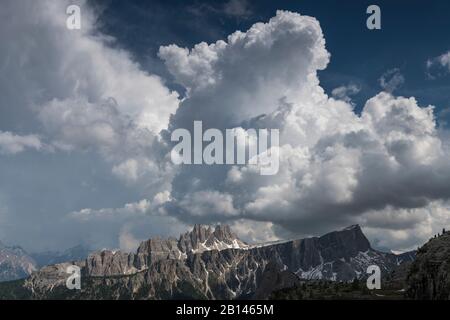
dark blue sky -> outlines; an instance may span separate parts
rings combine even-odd
[[[380,91],[378,80],[385,71],[398,67],[405,78],[405,84],[396,91],[396,95],[415,96],[421,104],[434,104],[439,109],[447,108],[450,103],[450,79],[448,75],[432,80],[426,76],[426,60],[450,51],[450,1],[429,1],[407,0],[385,1],[302,0],[292,1],[248,1],[248,13],[243,16],[235,16],[224,13],[222,1],[125,1],[111,0],[107,2],[96,2],[97,6],[103,10],[101,17],[102,30],[118,39],[118,45],[130,50],[138,61],[148,70],[167,77],[163,66],[158,60],[157,53],[159,46],[174,43],[180,46],[190,47],[201,41],[212,42],[224,38],[229,34],[237,30],[246,30],[255,22],[266,21],[272,17],[277,9],[289,10],[316,17],[321,24],[327,43],[327,48],[332,56],[328,68],[320,74],[322,86],[329,92],[335,87],[353,82],[359,85],[362,90],[354,99],[359,110],[366,100]],[[382,30],[371,31],[366,28],[366,8],[371,4],[380,5],[382,16]]]
[[[383,73],[394,68],[399,68],[401,73],[405,78],[405,83],[396,91],[396,95],[415,96],[421,105],[432,104],[439,110],[450,107],[450,78],[449,74],[432,80],[426,76],[426,61],[450,50],[450,1],[429,1],[407,0],[385,1],[301,0],[291,1],[248,1],[247,12],[241,16],[227,14],[224,10],[224,1],[129,1],[111,0],[93,2],[102,11],[101,18],[102,31],[117,38],[117,44],[131,51],[144,68],[165,78],[169,78],[157,56],[158,46],[174,43],[180,46],[190,47],[202,41],[214,42],[237,30],[246,30],[254,23],[260,21],[265,22],[272,17],[277,9],[289,10],[316,17],[322,26],[328,49],[332,56],[328,68],[320,73],[321,85],[330,93],[333,88],[353,82],[361,86],[361,91],[354,99],[358,111],[366,100],[380,91],[378,80]],[[371,31],[366,28],[366,8],[371,4],[380,5],[382,16],[382,30]]]

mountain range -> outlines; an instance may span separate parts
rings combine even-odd
[[[34,271],[38,270],[37,264],[32,257],[19,246],[13,246],[9,247],[0,242],[0,282],[23,278],[27,277]]]
[[[44,267],[34,272],[25,280],[17,281],[13,287],[9,286],[9,293],[0,296],[12,298],[23,297],[35,299],[176,299],[180,298],[199,299],[233,299],[266,298],[275,290],[295,285],[300,281],[309,280],[328,280],[336,282],[346,282],[367,277],[366,271],[368,266],[374,264],[379,266],[383,274],[389,274],[399,266],[414,259],[414,252],[400,255],[378,251],[372,247],[359,226],[355,225],[317,237],[285,241],[275,243],[250,245],[240,240],[227,225],[219,225],[214,228],[196,224],[192,230],[181,235],[178,239],[174,238],[165,239],[153,238],[142,242],[135,253],[106,250],[91,253],[86,259],[75,262],[59,263]],[[68,275],[65,270],[73,263],[81,268],[82,290],[68,290],[65,285]]]
[[[31,273],[39,269],[44,266],[66,262],[83,260],[87,257],[91,250],[84,246],[80,245],[61,252],[55,251],[49,251],[38,253],[29,253],[19,246],[7,246],[0,241],[0,282],[15,280],[25,278],[31,275]]]

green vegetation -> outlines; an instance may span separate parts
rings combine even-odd
[[[402,291],[393,288],[388,285],[379,290],[369,290],[366,286],[365,281],[359,281],[355,279],[353,282],[336,282],[321,280],[305,281],[296,286],[276,291],[271,295],[270,299],[275,300],[330,300],[341,299],[345,300],[349,299],[356,300],[374,300],[397,299],[405,299]]]
[[[24,281],[24,279],[19,279],[21,280],[17,280],[5,282],[0,283],[0,300],[17,300],[15,299],[26,300],[31,299],[30,292],[23,287]]]

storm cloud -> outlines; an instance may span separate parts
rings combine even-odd
[[[24,213],[1,194],[8,188],[0,187],[0,232],[13,241],[24,243],[34,249],[63,246],[83,242],[93,246],[120,246],[130,251],[140,239],[155,235],[176,234],[194,223],[229,222],[246,241],[261,241],[316,234],[359,222],[378,246],[402,250],[416,246],[449,221],[450,167],[448,146],[436,124],[433,106],[419,104],[414,97],[395,96],[393,92],[404,80],[382,80],[383,91],[368,99],[360,112],[356,113],[348,95],[358,93],[358,88],[349,89],[343,86],[330,97],[320,85],[318,71],[326,69],[331,58],[318,19],[287,11],[278,11],[269,21],[256,23],[246,31],[236,31],[223,40],[208,44],[203,41],[189,49],[175,44],[161,46],[158,54],[174,79],[184,90],[184,97],[167,88],[164,79],[144,71],[128,52],[114,47],[114,39],[97,31],[96,12],[83,1],[79,1],[85,18],[82,31],[65,30],[65,1],[6,1],[1,10],[9,13],[0,22],[0,38],[6,42],[14,35],[15,45],[1,47],[2,70],[11,76],[0,78],[1,112],[11,120],[24,119],[21,123],[0,129],[0,157],[51,157],[75,177],[86,174],[85,166],[75,165],[77,156],[95,160],[89,173],[104,182],[98,187],[81,180],[78,182],[92,191],[88,203],[77,202],[77,193],[68,189],[71,206],[55,205],[50,213]],[[247,165],[173,165],[170,160],[170,133],[177,128],[192,130],[194,120],[201,120],[204,128],[232,129],[273,128],[280,130],[280,170],[275,176],[260,176],[258,167]],[[26,231],[31,239],[8,230],[8,224]],[[116,205],[123,190],[128,190],[127,201]],[[35,229],[40,214],[47,218]],[[100,187],[103,197],[101,202],[95,198]],[[35,190],[35,197],[45,197]]]

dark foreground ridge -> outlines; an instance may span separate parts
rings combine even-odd
[[[431,239],[417,251],[417,257],[411,265],[407,280],[407,296],[413,299],[428,300],[450,300],[450,233],[445,231],[441,234]]]

